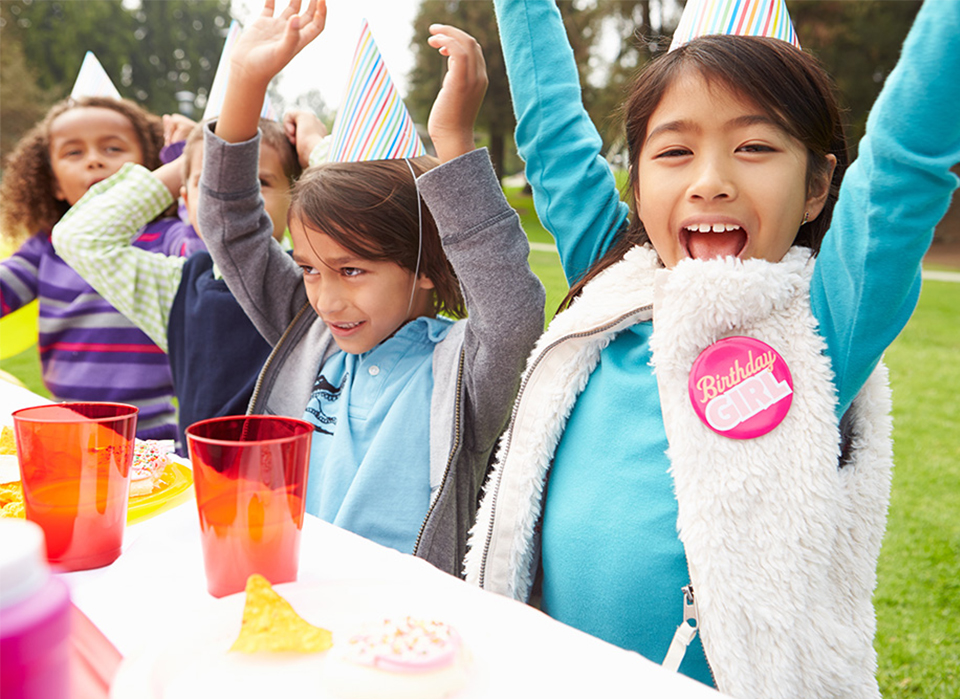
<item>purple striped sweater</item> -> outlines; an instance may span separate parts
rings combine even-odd
[[[39,347],[44,383],[57,401],[107,401],[133,404],[139,408],[137,436],[144,439],[176,439],[177,430],[172,381],[167,355],[142,332],[107,302],[55,253],[49,232],[39,232],[25,242],[17,252],[0,264],[0,315],[6,315],[35,299],[39,299]],[[170,255],[186,255],[203,246],[189,225],[176,218],[164,218],[147,225],[133,244],[137,247]]]

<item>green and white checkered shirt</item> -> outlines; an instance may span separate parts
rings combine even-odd
[[[70,209],[53,229],[53,241],[56,252],[107,301],[142,330],[164,351],[168,350],[167,330],[170,313],[181,279],[186,258],[170,256],[141,249],[131,245],[140,229],[173,204],[174,200],[166,186],[147,169],[137,164],[127,164],[111,177],[95,185]]]

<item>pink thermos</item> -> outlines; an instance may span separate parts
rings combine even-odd
[[[68,588],[62,580],[51,575],[46,557],[44,536],[41,528],[31,521],[5,518],[0,520],[0,696],[4,699],[63,699],[70,696],[69,656],[70,604]]]

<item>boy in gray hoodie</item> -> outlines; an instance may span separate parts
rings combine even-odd
[[[459,575],[467,532],[475,517],[477,497],[492,451],[507,420],[523,364],[543,326],[544,290],[527,263],[529,247],[515,212],[508,206],[485,150],[473,150],[473,124],[487,84],[482,52],[472,37],[453,27],[433,26],[430,44],[449,57],[449,71],[428,122],[440,164],[431,158],[326,164],[308,171],[297,186],[288,218],[295,249],[292,259],[274,241],[257,189],[258,115],[267,84],[324,27],[326,3],[312,0],[302,16],[291,5],[274,18],[270,0],[265,11],[242,35],[235,49],[222,117],[207,128],[200,211],[207,244],[233,293],[273,350],[262,371],[249,411],[303,417],[315,424],[306,511],[376,541],[425,559],[451,574]]]

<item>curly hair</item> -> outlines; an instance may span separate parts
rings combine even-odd
[[[143,165],[152,170],[160,166],[159,152],[163,146],[163,132],[160,118],[148,112],[132,101],[105,97],[83,97],[78,99],[68,98],[52,106],[43,119],[26,133],[6,159],[0,184],[0,237],[14,241],[38,231],[49,231],[70,207],[67,203],[56,198],[56,183],[50,160],[50,126],[55,119],[71,109],[89,107],[107,108],[119,113],[130,121],[136,133],[144,156]]]

